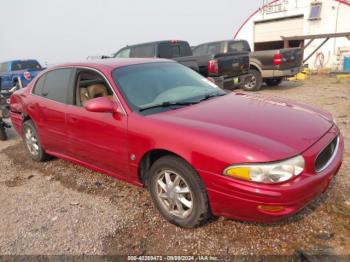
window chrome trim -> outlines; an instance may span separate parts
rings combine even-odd
[[[315,168],[316,173],[319,173],[323,171],[329,167],[334,160],[336,156],[339,149],[340,139],[340,135],[337,135],[336,142],[336,146],[332,155],[325,165],[320,169],[316,170]],[[320,151],[315,160],[314,165],[316,168],[316,162],[321,153],[334,141],[332,140],[327,146]]]

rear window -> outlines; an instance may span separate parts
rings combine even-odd
[[[250,52],[251,51],[249,46],[247,42],[241,41],[236,41],[234,42],[229,42],[228,47],[228,52],[237,52],[246,51]]]
[[[40,64],[36,61],[17,61],[19,62],[14,62],[13,61],[11,70],[14,71],[24,70],[31,69],[41,69],[41,68]]]
[[[143,58],[154,57],[155,55],[154,45],[152,44],[144,44],[146,45],[141,45],[132,47],[130,54],[130,57],[141,58]]]
[[[190,47],[188,43],[184,42],[178,42],[174,43],[168,42],[164,42],[166,43],[160,43],[158,46],[158,57],[161,58],[174,58],[178,57],[191,56],[192,54],[191,48]]]

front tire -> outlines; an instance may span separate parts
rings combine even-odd
[[[248,82],[244,84],[243,89],[246,91],[257,91],[261,88],[262,82],[262,78],[261,74],[258,70],[254,69],[250,69],[251,78]]]
[[[36,129],[34,123],[30,120],[27,121],[23,123],[23,138],[27,151],[32,159],[35,161],[40,162],[48,160],[50,157],[45,152],[40,142],[40,140]]]
[[[149,173],[148,184],[149,191],[154,204],[164,218],[175,225],[186,228],[193,228],[204,224],[210,217],[210,212],[209,203],[205,187],[199,176],[193,168],[186,161],[174,156],[166,156],[159,159],[153,164]]]

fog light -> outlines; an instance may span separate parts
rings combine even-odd
[[[280,206],[270,206],[260,205],[259,204],[258,209],[262,211],[273,212],[280,212],[286,209],[284,208],[286,207]]]

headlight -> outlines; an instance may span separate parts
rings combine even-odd
[[[294,177],[299,175],[303,172],[305,164],[305,160],[302,156],[298,156],[287,160],[271,163],[263,164],[251,164],[233,165],[229,167],[224,170],[223,174],[231,177],[245,180],[262,183],[278,183],[286,181]]]

